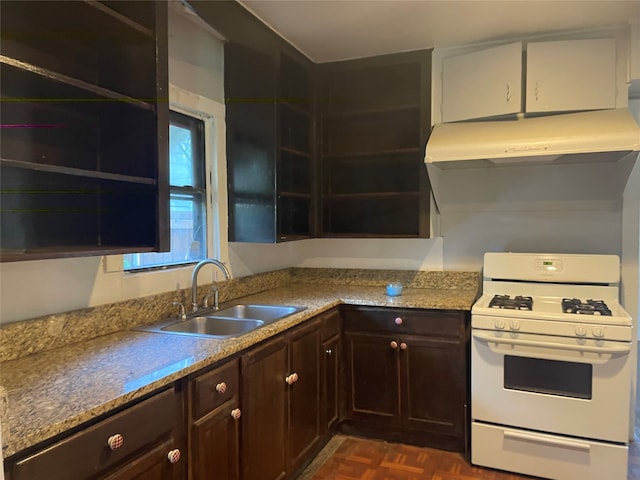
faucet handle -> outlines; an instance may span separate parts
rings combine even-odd
[[[184,302],[172,302],[173,305],[179,306],[179,317],[181,320],[185,320],[186,318],[186,314],[185,307],[183,303]]]
[[[213,302],[214,300],[213,308],[214,310],[218,310],[219,301],[218,300],[219,293],[217,285],[213,285],[211,286],[211,290],[204,298],[204,302],[203,306],[205,309],[209,308],[209,299],[213,294]]]

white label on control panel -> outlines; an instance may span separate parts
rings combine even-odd
[[[539,271],[545,272],[551,274],[555,273],[562,272],[563,268],[562,267],[562,261],[558,259],[544,258],[537,258],[535,261],[535,269]]]

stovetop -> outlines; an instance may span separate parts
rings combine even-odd
[[[484,293],[472,308],[472,315],[485,315],[501,317],[539,319],[540,320],[573,322],[608,325],[618,325],[631,326],[631,318],[618,302],[611,298],[601,299],[594,299],[585,297],[579,298],[574,295],[567,296],[527,295]]]
[[[483,294],[472,307],[471,328],[492,331],[494,335],[508,335],[515,338],[522,334],[533,334],[560,337],[572,337],[576,342],[631,341],[632,333],[632,319],[619,302],[620,261],[616,255],[588,255],[521,253],[488,253],[484,255],[483,276]]]

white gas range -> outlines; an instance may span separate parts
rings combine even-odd
[[[620,261],[615,255],[540,254],[528,253],[487,253],[484,258],[483,293],[472,309],[471,381],[472,463],[510,471],[559,480],[627,480],[627,471],[631,371],[632,325],[631,318],[619,303]]]

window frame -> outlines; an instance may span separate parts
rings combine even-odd
[[[229,266],[227,183],[226,156],[226,138],[225,107],[223,103],[183,89],[170,83],[169,87],[170,109],[199,119],[204,122],[205,149],[205,169],[207,228],[207,256],[217,258]],[[104,273],[117,272],[124,273],[125,289],[135,288],[144,292],[152,293],[159,289],[176,288],[176,282],[181,285],[190,279],[193,263],[147,269],[123,270],[123,255],[104,256]],[[147,283],[153,277],[153,283]]]
[[[171,164],[169,167],[168,184],[169,204],[175,196],[183,196],[194,199],[200,196],[203,200],[197,204],[202,205],[200,216],[204,217],[201,225],[204,230],[205,242],[204,247],[204,257],[200,259],[148,265],[131,268],[122,268],[128,273],[176,268],[193,265],[199,261],[209,256],[209,250],[211,230],[211,225],[208,220],[213,204],[213,200],[207,188],[207,182],[208,170],[206,153],[208,140],[215,144],[215,138],[206,138],[205,122],[201,115],[196,115],[192,113],[186,113],[175,107],[170,107],[169,118],[169,130],[173,125],[197,134],[192,136],[196,143],[192,147],[193,152],[200,152],[198,156],[193,156],[192,171],[193,185],[175,185],[171,183]],[[137,255],[133,253],[124,255],[123,259],[130,255]],[[146,251],[138,255],[147,255]],[[169,224],[173,223],[171,217]]]

